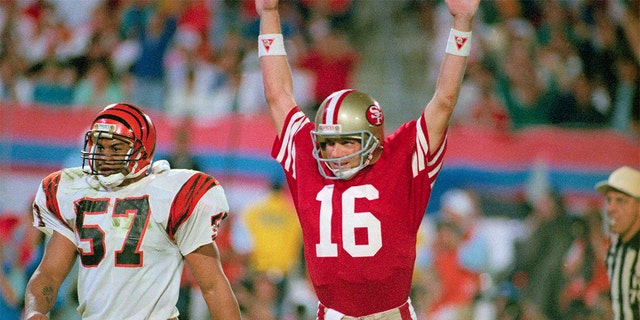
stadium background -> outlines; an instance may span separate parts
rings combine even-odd
[[[632,130],[621,130],[612,123],[537,123],[520,126],[474,121],[467,92],[473,92],[473,83],[465,83],[456,115],[449,133],[449,144],[444,168],[436,184],[426,215],[437,217],[440,210],[440,196],[450,189],[470,189],[479,194],[485,228],[495,236],[492,246],[492,263],[496,274],[508,270],[513,258],[513,243],[518,237],[511,224],[523,222],[527,215],[521,204],[541,189],[552,187],[562,194],[571,214],[578,216],[589,209],[600,208],[602,199],[593,189],[595,183],[606,178],[610,171],[622,165],[640,166],[640,150],[638,128],[637,77],[635,96],[630,114]],[[350,46],[358,52],[357,64],[346,74],[340,73],[352,86],[373,94],[381,103],[386,113],[388,133],[406,120],[416,118],[432,92],[437,66],[444,50],[447,14],[440,1],[331,0],[327,15],[338,29],[345,31]],[[2,94],[0,101],[0,215],[3,241],[11,242],[11,233],[27,211],[40,179],[52,171],[68,166],[81,164],[79,152],[87,126],[102,106],[49,103]],[[218,113],[195,118],[187,124],[191,139],[190,150],[205,171],[217,177],[226,189],[233,213],[240,213],[244,207],[265,195],[272,180],[282,178],[280,169],[269,155],[274,132],[262,99],[255,53],[248,44],[241,68],[246,90],[243,105]],[[484,1],[474,32],[474,47],[469,66],[479,65],[488,56],[496,56],[495,78],[506,60],[506,44],[511,37],[528,38],[534,51],[553,41],[542,42],[539,38],[550,18],[548,12],[562,5],[563,13],[574,18],[567,21],[571,29],[591,28],[597,31],[600,22],[594,12],[603,11],[617,29],[624,28],[623,17],[637,1]],[[248,43],[255,43],[255,13],[251,12],[251,1],[203,1],[183,2],[209,6],[209,43],[214,49],[224,47],[226,32],[235,26]],[[90,12],[101,4],[120,5],[121,10],[134,2],[151,7],[172,6],[170,1],[151,1],[45,0],[54,14],[71,27],[81,26],[90,19]],[[148,109],[159,132],[157,159],[167,158],[175,149],[175,134],[184,126],[183,117],[164,105]],[[305,8],[285,31],[295,35],[296,27],[306,31],[309,43],[313,41],[314,4],[322,1],[287,1],[294,8]],[[294,74],[298,82],[297,101],[309,112],[313,112],[313,77],[294,64]],[[2,1],[3,40],[11,28],[6,22],[26,13],[24,9],[39,1]],[[603,64],[581,61],[592,86],[592,96],[595,101]],[[178,32],[171,47],[190,46],[191,34]],[[7,40],[0,42],[2,65],[8,64]],[[36,79],[36,75],[19,68],[12,77]],[[574,61],[565,58],[560,64],[565,66],[564,72],[570,74]],[[609,109],[602,110],[611,119],[615,96],[611,96]],[[296,57],[296,45],[288,43],[289,55]],[[118,25],[122,23],[119,15],[109,17]],[[581,59],[592,57],[589,53],[582,53]],[[9,82],[3,76],[3,89]],[[579,41],[571,43],[580,49]],[[621,76],[610,70],[616,79]]]

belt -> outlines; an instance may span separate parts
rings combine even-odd
[[[317,320],[416,320],[417,318],[414,310],[411,304],[410,297],[405,303],[398,307],[384,311],[368,315],[357,317],[346,315],[327,307],[320,303],[318,305]]]

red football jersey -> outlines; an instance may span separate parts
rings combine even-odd
[[[416,252],[416,235],[427,206],[433,185],[441,167],[447,139],[429,154],[426,124],[423,118],[406,123],[384,141],[384,151],[376,163],[363,169],[350,180],[326,180],[319,174],[317,161],[313,157],[313,146],[310,134],[315,125],[296,107],[288,116],[280,139],[276,138],[271,154],[284,169],[303,231],[305,257],[309,274],[320,302],[325,306],[351,316],[362,316],[398,307],[407,301],[410,292]]]

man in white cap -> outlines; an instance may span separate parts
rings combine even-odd
[[[640,171],[627,166],[623,166],[613,171],[607,180],[596,184],[596,189],[606,197],[606,208],[607,220],[610,230],[617,237],[612,241],[607,258],[607,263],[610,286],[612,305],[615,319],[640,319],[640,263],[638,256],[640,249]]]

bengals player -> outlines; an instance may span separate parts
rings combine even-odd
[[[179,313],[176,306],[184,260],[189,265],[208,305],[211,315],[217,319],[240,319],[238,304],[220,264],[219,253],[215,243],[220,221],[226,217],[229,209],[224,190],[216,179],[202,172],[180,169],[170,169],[167,161],[152,162],[156,146],[156,131],[150,117],[137,107],[126,103],[108,105],[97,115],[85,137],[85,144],[82,152],[83,166],[54,172],[41,181],[33,206],[34,226],[50,236],[43,259],[28,284],[25,299],[25,319],[47,319],[46,315],[52,308],[61,284],[79,257],[78,286],[79,314],[85,319],[177,319]]]

